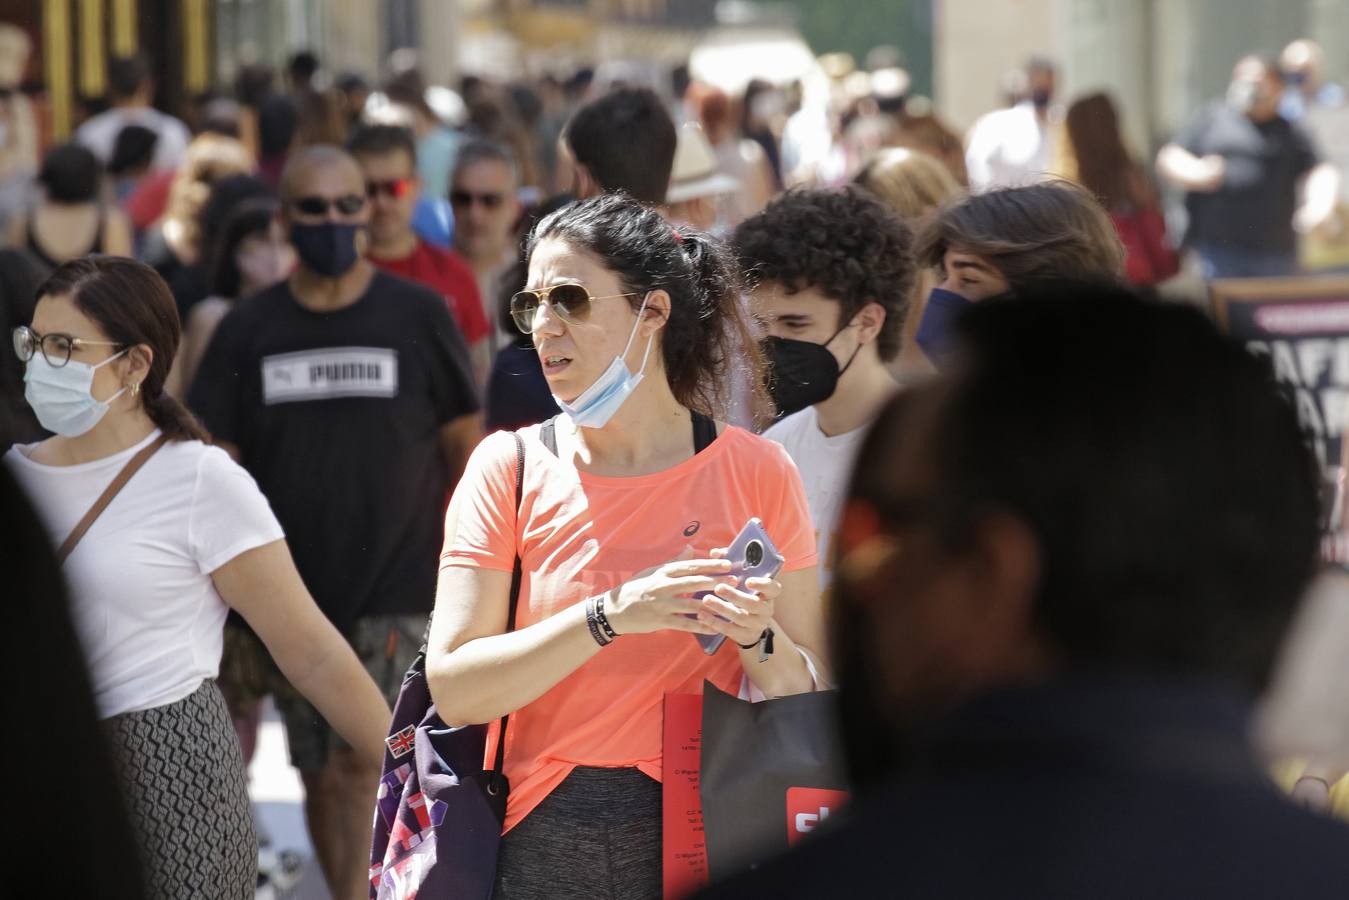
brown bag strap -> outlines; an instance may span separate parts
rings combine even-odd
[[[77,524],[56,552],[58,566],[63,563],[89,529],[127,483],[167,440],[167,436],[161,434],[158,438],[138,452],[128,461]]]

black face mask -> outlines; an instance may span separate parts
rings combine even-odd
[[[329,278],[339,277],[352,268],[360,258],[357,247],[357,235],[364,226],[356,224],[329,222],[316,223],[294,223],[290,230],[290,240],[304,266],[319,275]]]
[[[761,343],[769,365],[767,388],[780,418],[829,399],[836,390],[839,379],[852,363],[861,347],[861,343],[841,369],[833,354],[826,348],[847,324],[822,344],[772,336]]]

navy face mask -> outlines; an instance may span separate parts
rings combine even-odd
[[[915,338],[916,342],[930,361],[939,366],[943,358],[949,354],[953,340],[954,325],[957,318],[971,305],[971,301],[954,292],[937,287],[929,295]]]
[[[931,362],[940,369],[943,362],[951,353],[955,345],[954,335],[956,322],[962,313],[972,305],[972,301],[954,292],[940,288],[934,288],[929,295],[915,338],[916,342]],[[997,302],[1015,295],[1011,288],[1000,293],[983,299],[979,303]]]
[[[357,249],[357,235],[364,226],[359,224],[322,222],[313,224],[303,223],[292,224],[289,237],[291,243],[304,266],[319,275],[335,279],[350,270],[360,258]]]

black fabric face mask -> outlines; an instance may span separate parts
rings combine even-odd
[[[762,347],[769,364],[767,388],[780,418],[827,400],[834,394],[841,376],[850,366],[861,348],[860,342],[847,364],[840,368],[837,360],[828,349],[828,344],[844,330],[846,324],[823,344],[773,336],[764,339]]]
[[[324,277],[335,278],[344,274],[356,264],[360,257],[357,247],[357,236],[364,226],[356,224],[329,222],[316,223],[294,223],[290,230],[290,240],[303,264],[312,271]]]

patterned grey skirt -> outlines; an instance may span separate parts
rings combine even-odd
[[[147,897],[180,900],[184,898],[220,898],[250,900],[255,896],[258,852],[240,749],[225,702],[212,679],[183,700],[157,708],[128,713],[105,720],[104,725],[121,783],[133,831],[140,847]]]

